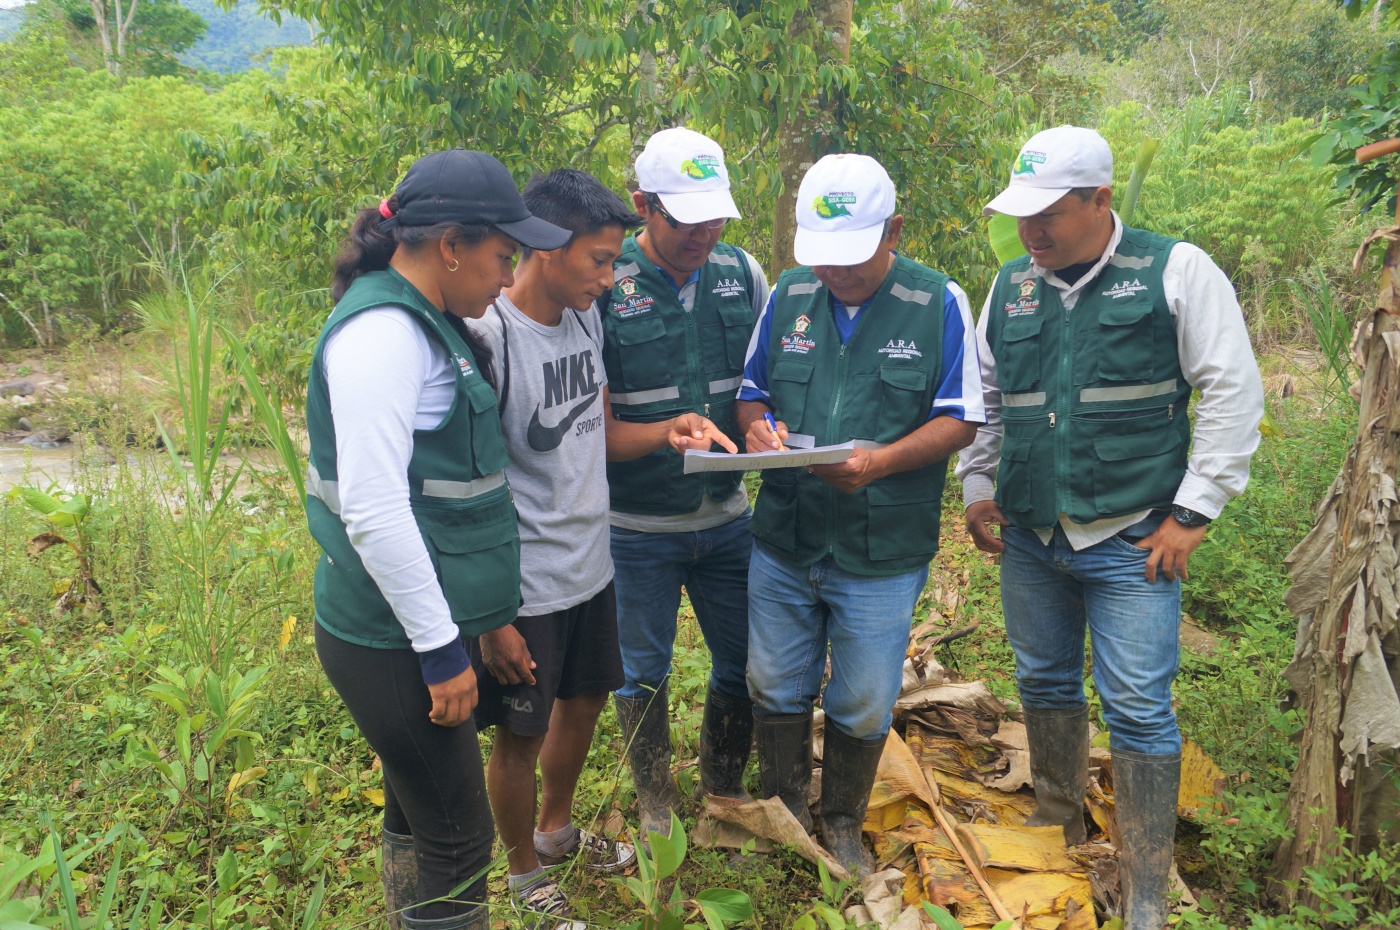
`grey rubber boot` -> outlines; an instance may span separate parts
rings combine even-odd
[[[1151,755],[1113,749],[1112,754],[1116,817],[1121,844],[1119,852],[1120,907],[1126,930],[1162,930],[1168,919],[1168,876],[1173,859],[1181,753]]]
[[[488,908],[484,905],[477,905],[461,914],[449,917],[432,919],[420,919],[409,916],[406,912],[402,917],[402,927],[406,930],[491,930]]]
[[[754,724],[752,702],[747,696],[737,697],[719,693],[712,686],[707,693],[700,738],[699,767],[701,796],[707,794],[749,801],[751,797],[744,787],[743,777],[751,752]]]
[[[800,714],[778,715],[754,715],[759,763],[761,792],[764,798],[779,797],[807,832],[811,833],[813,825],[807,801],[807,796],[812,774],[812,711]]]
[[[386,916],[390,930],[400,930],[402,915],[419,900],[418,871],[412,836],[394,833],[386,829],[381,833],[381,874],[384,890]]]
[[[1026,822],[1027,826],[1062,825],[1068,846],[1082,845],[1086,840],[1084,805],[1088,782],[1089,743],[1088,708],[1086,703],[1077,708],[1055,709],[1024,708],[1033,785],[1037,802],[1036,809]]]
[[[866,740],[862,740],[846,735],[831,725],[828,719],[824,739],[823,768],[819,809],[822,836],[825,847],[856,879],[864,879],[873,869],[874,861],[863,840],[863,823],[886,737],[882,736]]]
[[[643,839],[653,830],[669,837],[672,811],[679,810],[679,796],[671,770],[673,752],[669,726],[668,689],[664,684],[655,692],[642,698],[627,698],[615,693],[613,697],[617,714],[627,746],[627,752],[636,790],[641,831],[639,837]]]

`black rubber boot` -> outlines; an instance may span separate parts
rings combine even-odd
[[[840,732],[828,720],[824,738],[823,769],[819,810],[824,847],[857,879],[862,879],[872,871],[875,861],[863,842],[863,823],[886,737],[882,736],[866,740],[857,739]]]
[[[737,697],[719,693],[712,686],[707,693],[700,739],[699,766],[701,795],[708,794],[747,801],[752,799],[743,784],[743,777],[751,751],[754,723],[751,700],[747,696]]]
[[[1164,930],[1168,917],[1168,878],[1173,859],[1181,760],[1180,753],[1150,755],[1128,751],[1112,750],[1116,818],[1121,844],[1119,852],[1120,908],[1126,930]]]
[[[420,919],[404,914],[402,920],[403,930],[491,930],[488,908],[484,905],[477,905],[463,913],[452,917],[429,919]]]
[[[759,762],[761,791],[764,798],[779,797],[807,832],[811,833],[813,825],[807,801],[807,796],[812,774],[812,713],[809,709],[806,713],[783,715],[754,715]]]
[[[384,891],[387,922],[391,930],[400,930],[402,915],[419,900],[418,871],[412,836],[393,833],[382,829],[381,842],[381,874]]]
[[[615,693],[613,697],[617,714],[627,746],[627,754],[636,789],[642,841],[652,830],[669,837],[672,812],[679,809],[679,796],[671,770],[673,752],[670,735],[667,687],[663,684],[656,692],[640,698],[627,698]]]
[[[1084,807],[1088,781],[1089,743],[1088,708],[1087,704],[1076,708],[1058,709],[1024,709],[1030,759],[1030,765],[1037,806],[1026,822],[1027,826],[1062,825],[1067,845],[1076,846],[1086,842]]]

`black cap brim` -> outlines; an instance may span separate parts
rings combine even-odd
[[[572,232],[534,216],[529,216],[524,219],[517,221],[491,224],[499,230],[528,248],[541,251],[550,251],[565,246],[572,237]]]

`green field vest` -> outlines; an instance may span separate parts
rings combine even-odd
[[[836,329],[828,291],[807,266],[783,272],[776,285],[767,367],[772,414],[793,432],[812,435],[819,446],[861,439],[889,444],[927,424],[941,373],[944,304],[948,277],[900,255],[861,317],[848,344],[842,345]],[[902,574],[924,567],[938,550],[940,504],[946,476],[946,459],[875,481],[851,494],[844,494],[800,468],[765,470],[752,524],[754,536],[797,565],[811,565],[830,553],[839,566],[855,574],[875,576]]]
[[[340,515],[335,434],[324,367],[324,350],[329,333],[348,318],[371,307],[394,306],[410,312],[432,340],[446,347],[456,366],[456,392],[451,409],[437,429],[413,431],[413,453],[408,465],[409,502],[453,617],[464,637],[475,636],[513,621],[520,602],[519,540],[516,513],[503,472],[508,460],[492,387],[480,375],[479,367],[458,327],[462,322],[437,309],[393,269],[365,274],[354,281],[324,326],[315,349],[308,390],[307,419],[310,447],[306,508],[311,533],[324,550],[314,580],[316,618],[324,628],[344,640],[375,648],[410,648],[409,638],[350,542]]]
[[[1175,324],[1161,283],[1164,267],[1175,240],[1125,226],[1117,250],[1092,281],[1086,283],[1072,311],[1065,311],[1058,291],[1032,272],[1028,255],[1006,264],[997,277],[988,307],[987,335],[1000,381],[1004,432],[995,499],[1011,524],[1036,530],[1054,526],[1062,512],[1078,525],[1171,505],[1186,468],[1190,435],[1187,406],[1192,391],[1180,368]]]
[[[756,320],[746,281],[750,278],[742,251],[719,242],[701,268],[692,312],[685,311],[674,286],[648,259],[634,238],[627,239],[615,268],[615,286],[603,317],[605,365],[613,417],[623,421],[651,423],[692,412],[706,416],[740,446],[735,417],[735,397],[741,382],[747,348]],[[622,512],[661,515],[688,514],[700,508],[705,494],[717,501],[727,499],[743,480],[741,472],[718,472],[684,475],[682,457],[668,446],[632,461],[607,463],[612,509]]]

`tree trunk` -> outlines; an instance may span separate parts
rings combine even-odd
[[[102,46],[104,64],[110,72],[116,73],[111,37],[108,29],[107,6],[107,0],[89,0],[95,24]]]
[[[782,189],[775,206],[769,274],[771,278],[792,263],[796,225],[795,216],[796,194],[803,177],[812,164],[829,151],[837,131],[834,113],[835,100],[819,98],[792,102],[780,119],[777,147]],[[853,0],[811,0],[808,10],[794,17],[789,27],[788,36],[796,43],[811,43],[819,66],[830,62],[849,63]]]
[[[125,16],[121,14],[120,0],[116,0],[116,6],[118,29],[117,34],[116,67],[113,73],[119,75],[125,53],[126,39],[137,11],[139,0],[129,0],[129,6]]]
[[[1395,479],[1400,458],[1400,227],[1373,233],[1356,258],[1358,272],[1367,245],[1378,239],[1388,240],[1377,306],[1358,327],[1352,350],[1361,369],[1358,437],[1319,510],[1314,529],[1287,558],[1293,582],[1285,600],[1300,621],[1295,657],[1284,675],[1307,709],[1298,764],[1288,797],[1288,826],[1293,836],[1281,845],[1274,861],[1275,892],[1291,904],[1313,900],[1304,872],[1337,851],[1339,827],[1351,833],[1354,850],[1381,841],[1378,823],[1396,818],[1395,794],[1385,792],[1381,769],[1393,764],[1400,741],[1400,698],[1397,694],[1397,590],[1400,586],[1400,502]]]

